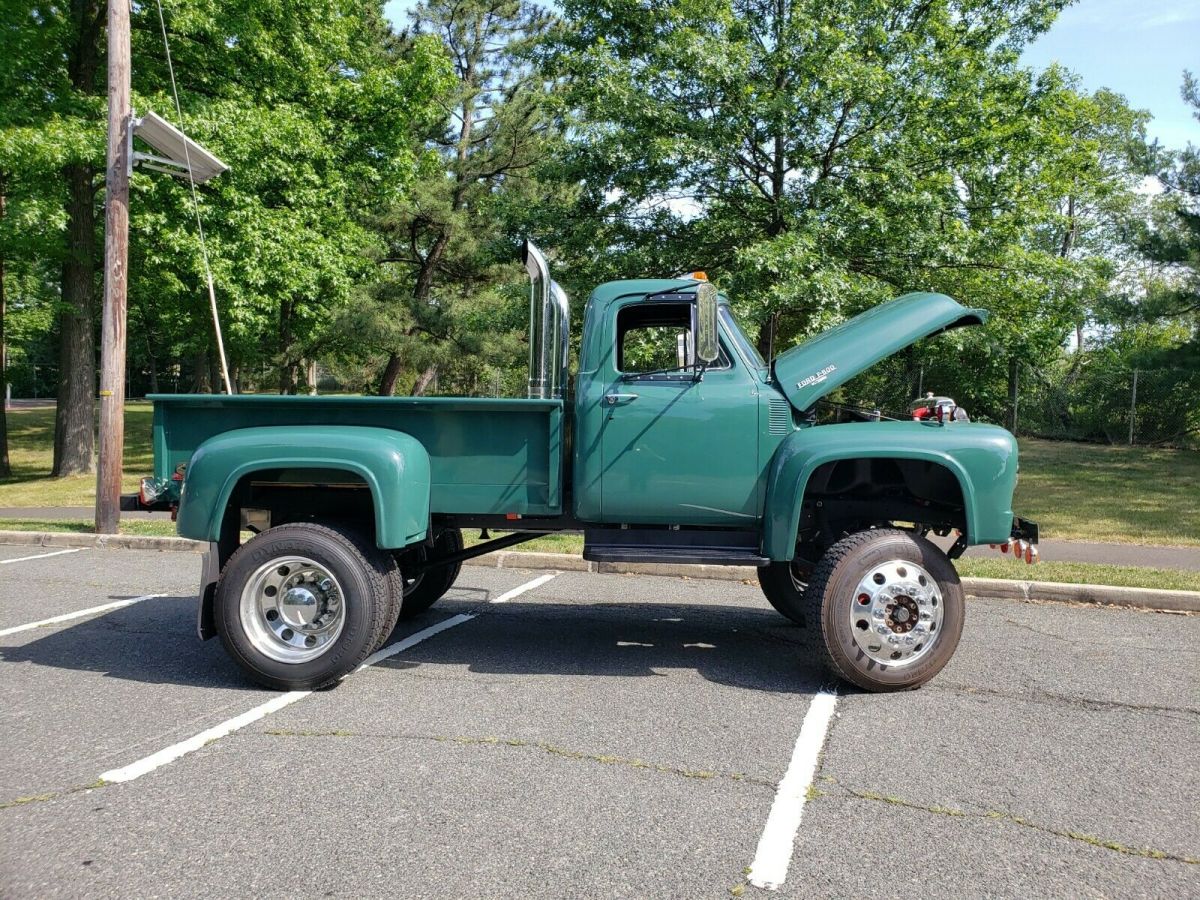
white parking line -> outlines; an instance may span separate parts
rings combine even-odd
[[[18,626],[0,629],[0,637],[6,636],[55,624],[86,616],[92,615],[129,606],[146,600],[166,596],[162,594],[152,594],[114,602],[73,612]]]
[[[505,603],[514,598],[528,591],[541,586],[556,577],[561,573],[553,572],[539,577],[525,584],[511,590],[490,601],[493,604],[498,604]]]
[[[0,565],[3,565],[32,560],[40,559],[78,552],[88,548],[71,548],[30,556],[12,559],[0,560]]]
[[[271,714],[311,695],[311,689],[283,693],[262,704],[191,737],[126,766],[101,773],[99,780],[108,784],[131,781]],[[437,634],[475,618],[477,614],[458,614],[411,635],[374,653],[365,660],[356,673],[408,649]],[[492,602],[502,602],[540,586],[553,578],[554,574],[539,577],[508,592]]]
[[[787,771],[778,786],[776,796],[758,845],[748,878],[753,886],[776,891],[786,879],[803,810],[837,701],[837,694],[822,691],[814,697],[804,719]]]

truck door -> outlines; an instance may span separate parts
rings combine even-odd
[[[695,302],[634,301],[617,311],[613,378],[599,399],[604,417],[602,440],[601,512],[604,522],[733,525],[753,525],[757,518],[758,380],[745,368],[722,333],[720,358],[697,381],[694,368],[686,368],[694,356]]]

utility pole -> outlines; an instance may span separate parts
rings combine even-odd
[[[108,0],[108,135],[105,218],[104,298],[102,319],[99,435],[99,458],[95,515],[96,532],[110,534],[118,531],[124,436],[124,419],[128,258],[128,218],[131,157],[131,61],[129,0]]]

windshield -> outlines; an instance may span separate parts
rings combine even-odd
[[[748,339],[735,320],[729,307],[721,304],[718,313],[726,329],[737,345],[742,354],[755,365],[759,367],[766,367],[767,364],[756,348]]]

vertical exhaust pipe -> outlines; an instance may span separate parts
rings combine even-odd
[[[524,264],[531,279],[528,398],[537,399],[561,398],[567,382],[569,347],[569,301],[561,287],[551,279],[545,257],[532,242],[527,240],[523,248]]]

